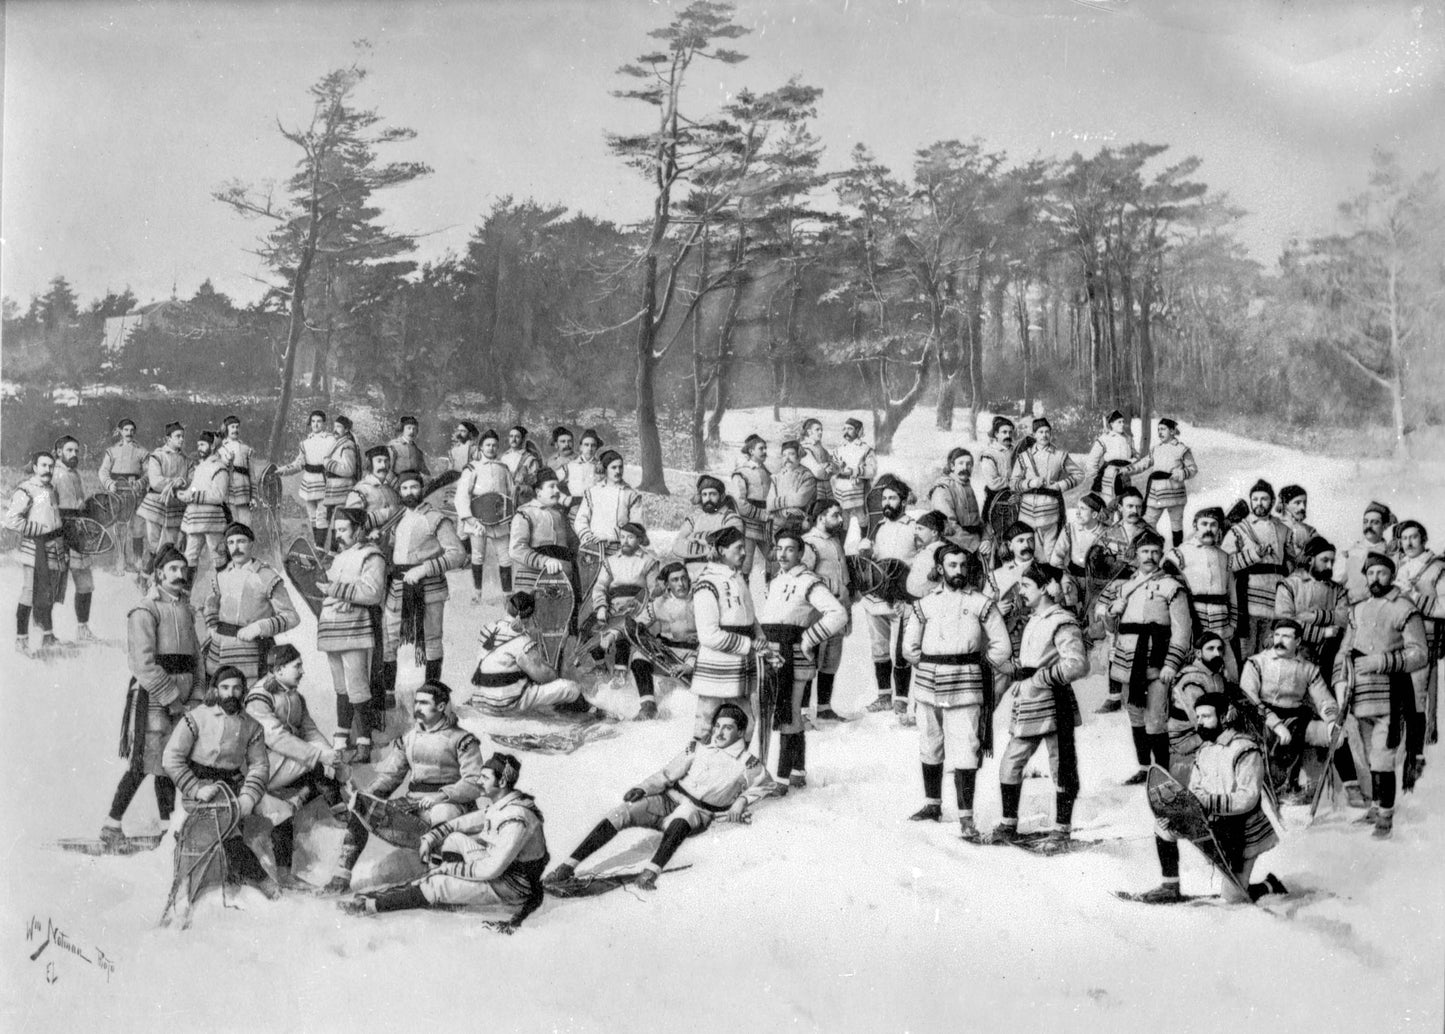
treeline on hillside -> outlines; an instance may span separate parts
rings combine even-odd
[[[886,452],[899,421],[919,403],[936,406],[938,427],[949,429],[955,408],[1080,404],[1138,415],[1169,412],[1200,420],[1219,410],[1309,424],[1327,420],[1352,425],[1389,419],[1401,440],[1412,425],[1441,420],[1439,307],[1445,295],[1445,261],[1435,245],[1443,207],[1435,174],[1411,176],[1388,154],[1377,155],[1364,191],[1342,204],[1336,233],[1288,242],[1274,269],[1250,260],[1234,232],[1244,213],[1203,180],[1203,161],[1145,141],[1061,157],[1018,160],[964,133],[920,147],[907,169],[888,168],[860,143],[836,166],[812,131],[822,92],[796,78],[767,91],[739,90],[721,111],[698,106],[688,85],[703,62],[741,63],[736,41],[746,34],[727,5],[697,1],[651,35],[646,52],[620,68],[616,96],[635,103],[649,129],[607,135],[608,148],[643,177],[652,200],[646,221],[626,226],[545,202],[504,197],[490,203],[463,252],[418,267],[414,236],[385,227],[377,196],[429,174],[425,164],[379,156],[414,136],[356,100],[365,69],[338,68],[312,86],[309,122],[280,128],[298,154],[283,191],[227,184],[214,197],[261,226],[258,250],[271,272],[270,290],[225,333],[248,334],[245,383],[280,389],[272,440],[284,429],[294,383],[324,397],[336,381],[380,395],[389,411],[423,409],[440,389],[478,391],[525,414],[563,396],[581,407],[630,401],[638,419],[645,488],[661,485],[660,453],[647,432],[659,411],[689,413],[696,466],[730,405],[872,405],[876,444]],[[45,296],[5,314],[60,347],[42,351],[74,367],[76,311]],[[200,356],[205,336],[167,345],[164,328],[133,335],[112,362],[116,372],[147,368],[166,347]],[[215,376],[209,353],[184,376]]]

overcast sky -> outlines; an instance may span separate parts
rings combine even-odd
[[[1,291],[21,302],[63,272],[85,300],[128,284],[142,301],[193,291],[204,277],[242,301],[258,297],[263,271],[247,250],[258,229],[211,200],[209,191],[231,181],[284,178],[296,156],[275,129],[306,117],[308,84],[358,55],[352,41],[369,40],[364,100],[419,137],[394,155],[429,162],[435,175],[378,198],[394,227],[426,232],[421,259],[459,249],[495,198],[533,196],[624,223],[646,214],[647,185],[607,153],[603,132],[643,126],[641,106],[609,97],[616,67],[650,48],[645,34],[683,6],[662,0],[440,0],[406,3],[76,2],[12,0],[5,4],[4,127]],[[1258,259],[1272,265],[1285,238],[1329,229],[1337,203],[1363,186],[1372,147],[1393,148],[1413,170],[1445,165],[1445,1],[1023,0],[743,0],[737,18],[753,32],[737,44],[751,59],[733,67],[703,66],[693,83],[697,106],[718,104],[739,86],[768,89],[796,74],[824,91],[816,127],[834,169],[861,140],[897,171],[906,171],[915,149],[938,139],[977,137],[1021,160],[1147,139],[1205,159],[1199,177],[1252,212],[1239,231]]]

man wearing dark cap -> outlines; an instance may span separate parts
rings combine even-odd
[[[1317,665],[1299,655],[1303,629],[1293,618],[1275,618],[1272,647],[1246,660],[1241,673],[1240,689],[1257,712],[1266,730],[1267,770],[1276,793],[1282,794],[1297,783],[1299,766],[1306,747],[1328,748],[1336,723],[1343,720],[1338,705]],[[1366,806],[1348,749],[1335,751],[1334,762],[1345,785],[1352,807]]]
[[[185,544],[184,551],[194,579],[197,574],[203,545],[216,566],[223,563],[225,554],[222,538],[227,524],[226,503],[229,491],[229,469],[224,457],[214,451],[216,436],[212,431],[203,431],[197,437],[197,461],[189,473],[187,486],[177,491],[177,497],[186,504],[181,526]]]
[[[592,710],[577,682],[563,678],[549,665],[529,623],[535,612],[535,599],[529,591],[516,591],[506,600],[506,618],[482,625],[479,635],[481,646],[471,682],[477,689],[466,703],[491,715],[512,716],[551,706],[565,713],[586,713]]]
[[[1297,556],[1288,528],[1273,516],[1274,491],[1270,483],[1261,479],[1252,486],[1248,498],[1249,514],[1231,526],[1222,547],[1230,556],[1238,614],[1235,650],[1240,658],[1251,656],[1266,648],[1270,643],[1279,583],[1287,576]]]
[[[1351,603],[1358,603],[1369,597],[1369,584],[1365,574],[1365,563],[1372,554],[1380,554],[1396,560],[1398,544],[1386,538],[1386,531],[1395,524],[1395,518],[1389,506],[1374,500],[1365,508],[1362,518],[1362,537],[1354,544],[1337,552],[1335,579],[1344,585]]]
[[[282,576],[265,562],[252,555],[255,534],[244,524],[233,522],[226,527],[222,540],[228,562],[212,574],[202,608],[202,614],[209,634],[205,652],[208,672],[227,665],[236,666],[250,682],[266,672],[266,657],[277,636],[298,626],[301,619]]]
[[[771,526],[768,515],[767,501],[772,492],[772,474],[766,464],[768,445],[760,435],[749,434],[741,449],[743,460],[733,471],[730,481],[733,498],[743,522],[746,539],[746,553],[742,573],[745,579],[750,577],[755,557],[760,550],[766,556],[771,547]]]
[[[702,474],[697,481],[696,508],[685,517],[674,536],[668,553],[670,557],[687,561],[705,561],[709,554],[708,537],[726,526],[742,532],[744,528],[742,519],[731,505],[731,501],[721,480],[709,474]]]
[[[1138,453],[1131,435],[1127,431],[1127,422],[1123,413],[1115,409],[1105,418],[1103,431],[1092,443],[1084,465],[1084,482],[1089,485],[1089,490],[1098,494],[1109,504],[1113,501],[1122,485],[1126,485],[1133,465],[1138,458]]]
[[[758,659],[772,653],[756,616],[752,594],[742,570],[746,555],[745,534],[734,527],[724,527],[709,536],[712,557],[694,583],[693,600],[699,647],[691,687],[696,697],[694,737],[707,740],[720,708],[730,703],[740,708],[752,721],[752,699],[758,690]]]
[[[616,554],[605,558],[593,584],[587,608],[596,624],[603,625],[620,614],[635,613],[660,590],[658,582],[659,561],[646,547],[649,543],[646,529],[634,522],[628,522],[619,527],[619,548]],[[613,650],[614,663],[623,669],[633,671],[644,712],[638,718],[655,717],[656,711],[651,678],[652,666],[645,658],[632,658],[628,640],[614,628],[603,633],[601,650]]]
[[[768,508],[771,524],[775,530],[788,525],[802,530],[810,519],[812,507],[818,496],[818,482],[812,471],[802,463],[802,444],[797,439],[788,439],[779,446],[783,464],[773,476]]]
[[[549,468],[540,468],[536,474],[534,499],[518,509],[511,522],[510,553],[515,572],[515,586],[520,591],[532,591],[541,573],[566,574],[573,586],[574,594],[580,595],[576,563],[578,540],[562,506],[559,474]]]
[[[227,665],[215,671],[201,705],[181,715],[163,750],[163,769],[181,795],[184,810],[191,812],[195,806],[219,799],[223,785],[237,796],[240,820],[252,814],[265,795],[270,770],[262,727],[242,708],[247,682],[239,670]],[[280,894],[278,882],[270,877],[244,840],[239,820],[222,841],[230,880],[254,885],[272,899]],[[177,868],[182,863],[177,851]]]
[[[1296,484],[1289,484],[1280,489],[1278,505],[1278,516],[1290,532],[1292,543],[1297,556],[1302,557],[1306,546],[1318,533],[1316,529],[1306,521],[1308,514],[1308,494],[1304,488]],[[1302,560],[1296,565],[1296,569],[1304,564]]]
[[[542,814],[533,797],[515,789],[522,763],[512,754],[494,753],[481,767],[482,802],[479,810],[439,824],[423,836],[418,853],[432,867],[426,875],[402,886],[362,895],[342,903],[343,910],[353,914],[369,914],[435,906],[492,909],[504,912],[506,928],[514,928],[542,903],[543,893],[542,877],[549,858]]]
[[[173,422],[165,426],[165,442],[146,457],[146,493],[140,502],[137,513],[145,523],[148,554],[153,558],[163,543],[178,544],[185,504],[178,494],[187,486],[188,459],[184,452],[185,430],[181,423]],[[141,564],[143,572],[150,573],[153,569],[153,561]]]
[[[424,453],[417,441],[419,426],[417,417],[408,415],[401,418],[397,435],[386,444],[390,453],[392,470],[397,477],[410,473],[417,473],[424,477],[429,476],[429,467]]]
[[[914,522],[917,551],[910,562],[904,588],[907,602],[921,598],[936,588],[936,558],[938,551],[948,540],[944,537],[947,526],[945,517],[936,510],[930,510],[917,518]]]
[[[101,841],[118,844],[125,839],[120,824],[145,775],[154,775],[156,800],[163,827],[168,821],[175,802],[175,786],[162,769],[162,754],[177,719],[200,698],[205,683],[194,614],[187,589],[187,567],[183,553],[167,542],[155,556],[154,584],[144,598],[128,613],[127,658],[131,675],[122,722],[121,755],[129,764],[115,791],[109,815],[100,832]]]
[[[1083,724],[1072,685],[1090,673],[1087,649],[1077,618],[1058,604],[1059,570],[1033,562],[1019,578],[1020,598],[1030,615],[1018,649],[1018,664],[1009,678],[1013,695],[1009,744],[998,761],[1003,817],[992,838],[997,841],[1016,838],[1025,767],[1041,746],[1047,750],[1056,791],[1055,824],[1042,848],[1045,853],[1061,853],[1069,848],[1073,805],[1080,788],[1074,727]]]
[[[285,890],[308,890],[311,885],[293,874],[296,814],[314,797],[321,797],[339,819],[343,813],[342,796],[343,760],[314,721],[300,688],[305,666],[297,647],[285,643],[272,646],[265,661],[269,673],[251,684],[243,700],[246,711],[261,727],[266,744],[269,772],[265,795],[256,810],[272,823],[271,838],[279,885]]]
[[[230,473],[227,500],[231,520],[250,526],[255,483],[261,471],[252,469],[256,451],[240,437],[241,422],[238,416],[228,415],[222,423],[222,436],[216,447],[216,453],[227,465]]]
[[[465,469],[478,455],[478,438],[480,433],[476,424],[470,421],[460,421],[454,428],[448,452],[449,469],[459,472]]]
[[[1076,581],[1082,581],[1086,575],[1085,564],[1089,551],[1099,540],[1106,529],[1100,518],[1106,508],[1105,502],[1098,494],[1090,492],[1080,497],[1075,505],[1073,518],[1064,526],[1055,542],[1048,562]]]
[[[1429,655],[1423,620],[1413,604],[1395,586],[1395,563],[1388,555],[1370,553],[1363,562],[1367,597],[1351,606],[1349,626],[1332,674],[1336,699],[1348,701],[1366,748],[1371,773],[1372,797],[1369,818],[1375,823],[1374,836],[1383,839],[1391,836],[1396,795],[1396,772],[1404,746],[1404,790],[1411,790],[1423,766],[1424,716],[1416,707],[1414,683],[1410,675],[1428,665]]]
[[[1345,588],[1332,579],[1336,559],[1335,547],[1321,536],[1314,535],[1304,547],[1299,565],[1289,577],[1281,581],[1277,592],[1275,610],[1277,617],[1291,619],[1300,625],[1300,652],[1304,658],[1318,665],[1328,681],[1349,615],[1349,600]]]
[[[388,562],[388,585],[383,614],[384,643],[381,688],[373,686],[372,706],[375,719],[378,691],[383,697],[383,709],[394,705],[399,649],[404,642],[413,646],[418,664],[424,667],[427,681],[440,680],[444,653],[444,613],[449,594],[446,572],[464,567],[467,554],[448,516],[423,499],[423,474],[411,470],[398,476],[398,492],[404,509],[391,535]]]
[[[834,495],[843,507],[845,520],[856,520],[860,528],[866,530],[868,522],[866,500],[877,472],[876,456],[872,446],[864,439],[862,421],[851,417],[844,421],[842,432],[843,440],[833,454],[836,471],[832,485]]]
[[[1004,533],[1002,544],[1006,549],[995,558],[1001,560],[999,566],[984,575],[983,593],[994,601],[1008,628],[1012,651],[1017,651],[1029,613],[1019,596],[1018,581],[1025,570],[1036,562],[1036,531],[1024,522],[1016,521]]]
[[[873,713],[893,709],[904,724],[908,724],[908,703],[911,669],[901,650],[901,636],[905,607],[890,585],[863,597],[864,610],[867,614],[871,649],[878,695],[867,709]],[[905,511],[906,500],[912,495],[909,486],[892,475],[886,475],[877,482],[882,496],[882,517],[871,539],[863,538],[859,545],[859,553],[880,562],[893,561],[907,568],[917,554],[918,546],[915,520]]]
[[[1397,526],[1397,536],[1401,549],[1397,562],[1397,585],[1403,595],[1413,603],[1421,614],[1427,638],[1429,661],[1425,668],[1414,674],[1417,710],[1426,718],[1426,742],[1432,744],[1438,741],[1437,719],[1439,662],[1445,653],[1445,559],[1428,548],[1428,534],[1423,524],[1415,520],[1406,520]]]
[[[473,602],[481,602],[484,568],[488,552],[496,557],[501,588],[505,595],[513,590],[513,571],[509,548],[512,521],[511,516],[485,525],[472,513],[473,502],[485,496],[496,496],[515,504],[517,493],[510,468],[498,458],[499,441],[495,431],[489,429],[479,438],[477,455],[462,472],[456,486],[454,499],[460,535],[470,540],[471,570],[474,589]]]
[[[615,837],[624,828],[639,827],[662,831],[662,840],[635,884],[644,890],[655,890],[656,880],[686,838],[707,829],[713,821],[747,822],[748,808],[771,794],[773,782],[761,760],[748,751],[748,716],[740,706],[725,703],[718,708],[706,734],[689,742],[685,749],[666,766],[624,793],[622,804],[607,814],[563,863],[545,878],[547,884],[564,884],[574,878],[576,867]]]
[[[410,802],[432,827],[472,811],[482,792],[482,760],[477,737],[460,726],[450,708],[451,690],[444,682],[426,681],[416,690],[413,708],[414,725],[396,741],[377,769],[365,793],[387,800],[406,782],[405,800]],[[344,893],[350,890],[353,870],[368,842],[370,833],[354,809],[348,818],[346,834],[341,846],[335,875],[326,888],[328,893]]]
[[[621,527],[629,523],[638,524],[642,514],[642,495],[624,481],[624,462],[620,454],[608,449],[598,457],[598,466],[602,473],[602,481],[585,489],[572,525],[583,553],[578,561],[582,594],[589,594],[604,560],[617,552]],[[561,496],[559,486],[559,502],[565,514],[565,501]]]
[[[977,556],[947,542],[937,551],[937,588],[911,605],[904,626],[901,654],[918,673],[914,693],[918,715],[924,806],[910,817],[913,821],[939,821],[942,813],[942,789],[945,766],[953,771],[962,837],[973,842],[980,837],[972,817],[977,773],[982,757],[992,755],[992,732],[995,697],[994,676],[1007,676],[1013,669],[1010,644],[1004,622],[994,602],[978,590],[982,571]]]
[[[392,452],[388,446],[373,446],[364,453],[369,472],[352,487],[345,503],[346,508],[362,510],[366,515],[367,530],[374,539],[376,530],[387,525],[401,510],[402,506],[395,478],[391,472]]]
[[[1083,481],[1084,473],[1068,453],[1052,443],[1052,427],[1046,418],[1036,418],[1033,422],[1034,446],[1020,453],[1012,467],[1011,486],[1019,495],[1018,518],[1038,532],[1038,550],[1041,555],[1049,555],[1064,520],[1064,494]]]
[[[569,457],[563,463],[554,462],[549,465],[560,474],[567,489],[564,500],[570,518],[574,518],[582,500],[583,493],[600,482],[603,473],[598,464],[598,455],[603,446],[602,438],[593,428],[587,428],[583,432],[579,442],[579,452]]]
[[[1189,589],[1189,601],[1194,617],[1196,634],[1207,631],[1219,634],[1230,644],[1234,642],[1237,620],[1237,598],[1234,591],[1230,557],[1220,546],[1224,514],[1220,507],[1205,507],[1193,515],[1193,534],[1189,540],[1176,546],[1167,554],[1165,565]],[[1237,677],[1238,663],[1232,652],[1227,652],[1225,667],[1230,677]]]
[[[359,446],[353,434],[353,423],[350,418],[338,414],[333,421],[333,431],[335,441],[323,464],[325,485],[323,505],[329,509],[344,505],[352,487],[362,474]]]
[[[137,424],[133,418],[125,417],[118,422],[116,429],[118,440],[106,448],[102,457],[99,473],[101,487],[110,492],[122,493],[133,498],[135,504],[146,490],[146,476],[145,465],[147,450],[135,441]],[[127,570],[138,570],[145,550],[145,524],[138,512],[134,512],[127,525],[116,529],[118,550],[125,554],[125,562]]]
[[[1195,703],[1206,692],[1227,696],[1226,660],[1229,652],[1229,639],[1217,632],[1205,631],[1196,638],[1193,657],[1181,672],[1170,691],[1167,726],[1169,738],[1169,770],[1176,780],[1187,786],[1191,768],[1202,742],[1195,729]]]
[[[972,551],[979,549],[983,527],[978,504],[971,481],[974,463],[972,453],[961,447],[954,447],[947,455],[942,476],[933,483],[928,492],[927,500],[932,510],[942,515],[946,522],[944,537]]]
[[[1135,540],[1137,573],[1126,581],[1113,583],[1101,594],[1099,604],[1105,611],[1105,625],[1114,635],[1108,672],[1111,695],[1124,696],[1139,770],[1126,781],[1126,785],[1143,784],[1151,761],[1167,768],[1169,764],[1167,721],[1167,708],[1171,687],[1184,666],[1192,645],[1192,619],[1184,586],[1162,568],[1163,538],[1148,528]]]
[[[1184,512],[1188,497],[1186,482],[1197,475],[1198,469],[1192,450],[1179,439],[1177,421],[1165,416],[1158,421],[1156,440],[1148,456],[1135,462],[1129,470],[1131,475],[1150,471],[1144,491],[1145,503],[1144,521],[1157,530],[1160,517],[1167,510],[1174,545],[1181,543],[1184,537]]]
[[[337,726],[333,745],[340,751],[354,746],[357,764],[370,764],[374,723],[372,709],[371,661],[374,650],[382,648],[381,610],[387,587],[387,561],[376,545],[364,539],[365,512],[340,506],[333,515],[333,527],[338,550],[318,587],[325,595],[317,622],[317,649],[327,655],[336,697]]]
[[[1223,899],[1229,903],[1240,903],[1285,890],[1283,884],[1270,873],[1265,883],[1253,884],[1249,881],[1258,858],[1279,842],[1262,808],[1262,789],[1265,783],[1265,764],[1260,745],[1226,721],[1231,706],[1222,694],[1207,692],[1198,697],[1194,705],[1194,725],[1201,743],[1186,784],[1201,805],[1233,878],[1223,883]],[[1184,901],[1180,888],[1178,834],[1161,821],[1156,824],[1156,846],[1163,878],[1161,886],[1139,896],[1139,900],[1160,905]]]
[[[315,544],[320,546],[325,545],[329,518],[329,508],[326,503],[327,491],[326,463],[338,441],[337,436],[327,428],[325,411],[315,410],[309,414],[309,433],[301,441],[295,460],[277,469],[281,477],[301,473],[299,497],[307,513]]]

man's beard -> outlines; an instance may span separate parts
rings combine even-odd
[[[1368,591],[1373,598],[1382,598],[1388,594],[1392,589],[1393,585],[1382,585],[1377,583],[1373,583],[1368,586]]]
[[[956,590],[961,590],[965,588],[966,580],[964,574],[952,575],[945,574],[943,578],[944,583],[949,589]]]
[[[402,497],[401,502],[408,509],[415,509],[421,502],[420,497],[406,496],[408,497]]]
[[[233,696],[227,696],[219,699],[219,705],[227,715],[235,715],[239,713],[241,709],[241,700]]]
[[[1331,580],[1332,576],[1332,570],[1328,567],[1320,569],[1311,568],[1310,575],[1314,580],[1322,582],[1327,582]]]
[[[700,507],[704,513],[711,515],[717,512],[720,507],[720,503],[704,501],[700,503]]]
[[[74,470],[78,468],[79,462],[79,456],[77,456],[72,459],[61,457],[61,462],[69,469]]]
[[[902,514],[902,505],[896,506],[884,504],[882,508],[882,514],[887,518],[891,520],[895,520]]]
[[[1222,654],[1215,657],[1202,659],[1203,665],[1210,671],[1217,674],[1224,668],[1225,658]]]
[[[1206,726],[1196,726],[1196,731],[1202,741],[1208,743],[1216,741],[1219,737],[1222,731],[1222,726],[1204,727]]]
[[[1264,518],[1268,516],[1270,509],[1268,504],[1251,506],[1251,512],[1255,517]]]

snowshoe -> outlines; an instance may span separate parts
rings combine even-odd
[[[123,834],[116,836],[103,836],[96,838],[64,838],[56,841],[54,845],[66,851],[94,856],[118,855],[126,856],[156,849],[165,837],[164,832],[151,835],[128,837]]]
[[[1138,893],[1119,891],[1113,892],[1115,897],[1121,900],[1154,905],[1188,904],[1194,902],[1219,900],[1218,894],[1199,895],[1186,895],[1181,892],[1178,885],[1166,883],[1149,891]]]
[[[640,884],[644,875],[651,876],[651,886],[644,889],[654,889],[656,881],[656,873],[649,869],[608,873],[591,873],[580,875],[570,872],[563,879],[561,870],[565,867],[559,865],[552,875],[557,878],[550,881],[544,879],[544,886],[547,893],[560,898],[594,897],[631,884]],[[690,865],[670,867],[666,872],[671,873],[688,869]]]

